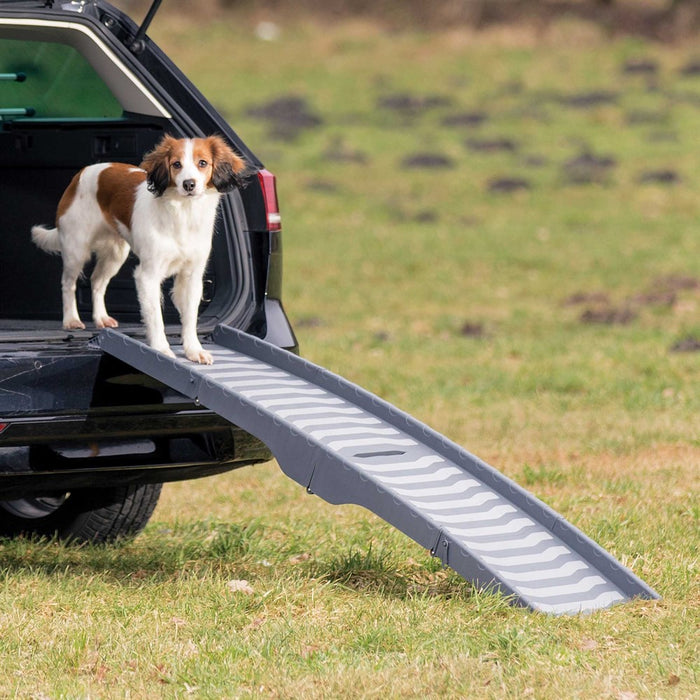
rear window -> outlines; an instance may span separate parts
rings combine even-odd
[[[49,118],[117,118],[122,116],[122,107],[95,71],[80,53],[71,47],[60,43],[27,41],[10,39],[0,39],[0,120],[14,119],[20,117]]]

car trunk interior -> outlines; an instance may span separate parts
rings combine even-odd
[[[69,333],[62,330],[62,318],[60,282],[62,265],[60,255],[51,255],[37,248],[31,240],[30,229],[35,224],[55,225],[55,212],[60,197],[76,172],[87,164],[102,161],[120,161],[138,164],[144,153],[152,148],[162,136],[163,128],[156,120],[143,121],[138,117],[115,120],[76,121],[38,120],[31,119],[0,122],[0,258],[2,270],[0,277],[0,340],[39,338],[50,340],[65,339]],[[141,329],[138,303],[132,273],[138,259],[132,254],[119,272],[112,280],[107,293],[107,308],[125,330],[139,334]],[[93,263],[88,263],[78,284],[77,297],[80,315],[87,328],[85,332],[70,331],[71,336],[92,336],[90,274]],[[169,297],[167,281],[164,290],[164,317],[170,333],[177,332],[174,325],[180,321]],[[199,315],[204,312],[214,295],[215,266],[211,263],[205,277],[204,300]],[[212,260],[227,261],[226,236],[215,236]]]

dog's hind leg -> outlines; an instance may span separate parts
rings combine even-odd
[[[79,255],[74,252],[70,252],[64,249],[62,252],[63,262],[63,268],[61,281],[62,293],[63,319],[63,328],[69,330],[83,330],[85,327],[80,318],[77,307],[76,298],[76,288],[77,280],[80,275],[85,264],[89,258],[89,255]]]
[[[122,239],[113,239],[109,245],[102,246],[96,251],[97,261],[91,279],[93,310],[93,318],[96,328],[103,328],[107,327],[114,328],[118,326],[118,322],[108,314],[105,304],[105,295],[107,287],[111,279],[120,269],[127,257],[130,249],[128,243]]]

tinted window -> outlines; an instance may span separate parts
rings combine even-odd
[[[0,117],[7,119],[22,115],[22,110],[28,110],[27,115],[37,118],[113,118],[122,116],[122,107],[88,62],[72,47],[56,43],[0,39]],[[22,81],[12,80],[13,73],[25,76]]]

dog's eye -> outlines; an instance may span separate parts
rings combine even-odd
[[[198,165],[200,168],[204,168],[207,167],[208,164],[206,160],[201,159],[200,161],[199,159]]]
[[[178,170],[182,168],[182,165],[180,161],[174,161],[171,165],[172,168]]]

